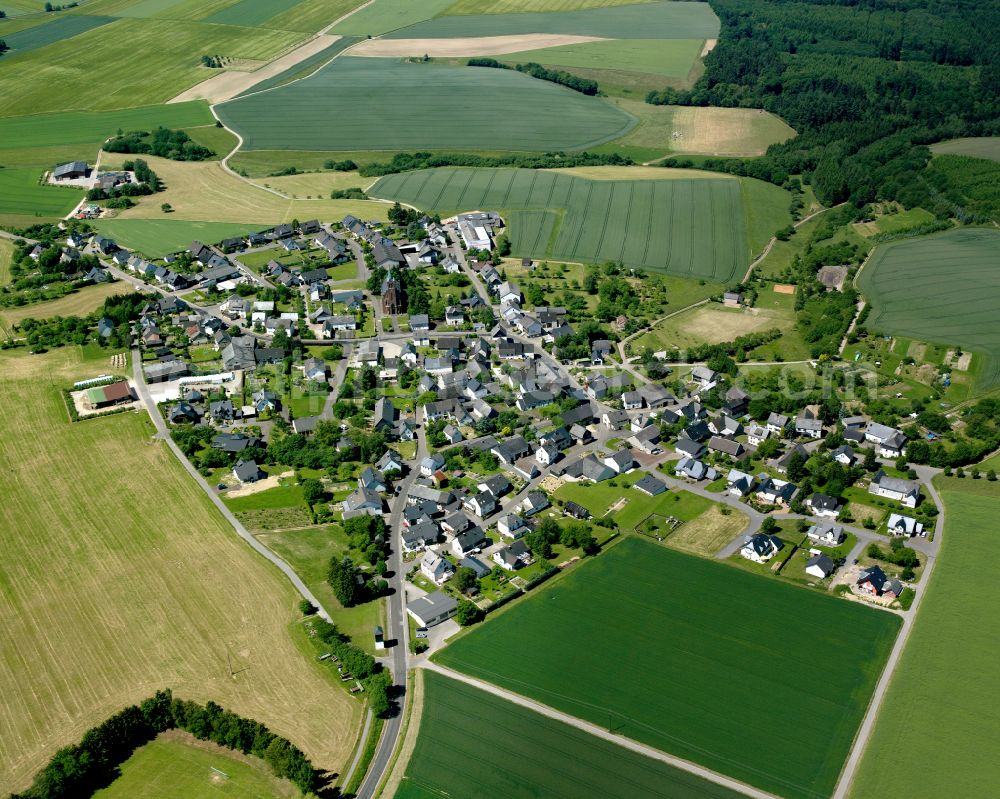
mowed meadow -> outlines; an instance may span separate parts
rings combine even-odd
[[[57,748],[77,740],[85,730],[125,706],[168,686],[180,697],[216,702],[263,722],[301,747],[321,768],[340,770],[355,739],[360,708],[312,661],[296,624],[298,596],[282,576],[238,539],[163,444],[151,441],[152,427],[145,414],[129,413],[70,424],[60,389],[80,379],[109,371],[108,352],[85,357],[79,348],[66,348],[42,355],[0,353],[0,386],[7,401],[0,421],[0,513],[4,557],[0,563],[0,628],[5,632],[0,663],[0,792],[22,789]]]
[[[426,799],[434,797],[529,799],[540,796],[595,799],[737,799],[740,794],[614,744],[470,686],[430,671],[423,671],[415,677],[424,683],[417,739],[395,799]]]
[[[996,310],[1000,301],[1000,230],[966,228],[919,239],[880,245],[859,276],[859,286],[872,303],[872,311],[866,327],[879,333],[905,336],[941,344],[948,344],[983,353],[987,356],[976,387],[983,391],[1000,385],[1000,328],[997,324]]]
[[[440,168],[385,176],[369,190],[371,195],[410,204],[427,211],[446,213],[488,207],[506,212],[514,255],[557,260],[595,262],[616,260],[629,266],[724,283],[743,274],[753,247],[760,244],[749,239],[742,180],[725,175],[650,169],[579,169],[566,172],[519,169]],[[783,200],[764,223],[768,236],[787,216],[784,190],[747,180]]]
[[[897,616],[769,580],[711,561],[675,552],[631,536],[607,552],[494,617],[488,625],[461,636],[433,658],[442,665],[494,683],[601,726],[611,725],[619,733],[789,799],[814,799],[831,794],[901,622]]]

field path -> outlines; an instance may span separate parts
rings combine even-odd
[[[663,752],[564,713],[516,693],[426,660],[417,666],[424,668],[489,693],[607,741],[729,789],[757,799],[779,799],[776,796],[693,763]]]
[[[607,40],[600,37],[565,34],[539,34],[531,34],[429,39],[372,39],[363,41],[352,49],[351,56],[378,57],[420,57],[426,55],[433,57],[464,57],[506,54],[572,44],[582,44]]]
[[[762,253],[749,265],[742,282],[746,283],[749,279],[754,269],[768,256],[776,241],[776,237],[772,236]],[[813,218],[829,210],[839,207],[845,203],[843,203],[827,208],[822,208],[804,217],[793,224],[793,228],[798,228]]]
[[[238,520],[184,455],[171,437],[164,420],[149,392],[142,369],[141,352],[137,349],[132,349],[133,381],[140,399],[157,430],[156,437],[164,440],[175,456],[239,535],[256,551],[281,570],[301,595],[318,609],[318,615],[332,622],[330,615],[319,600],[286,562],[257,540]]]

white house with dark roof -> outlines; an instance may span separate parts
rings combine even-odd
[[[766,563],[772,558],[783,548],[784,544],[778,536],[771,536],[759,533],[750,538],[741,549],[740,553],[743,558],[758,563]]]
[[[918,504],[920,496],[920,486],[919,481],[896,478],[886,475],[884,471],[880,469],[873,477],[869,486],[869,494],[898,501],[907,508],[914,508]]]
[[[887,458],[897,458],[903,453],[906,443],[906,436],[902,431],[888,426],[872,422],[865,431],[865,440],[875,444],[878,454]]]

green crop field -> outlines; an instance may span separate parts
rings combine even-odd
[[[442,664],[485,679],[602,726],[610,724],[622,734],[791,799],[816,799],[830,795],[900,624],[898,616],[784,584],[631,537],[455,641],[434,657]]]
[[[258,759],[244,756],[227,749],[198,741],[192,737],[171,732],[163,735],[137,750],[121,767],[121,775],[108,787],[93,794],[94,799],[214,799],[218,797],[241,797],[245,799],[291,799],[302,795],[290,782],[275,778],[264,763]]]
[[[371,4],[359,10],[333,28],[332,33],[353,36],[374,36],[429,20],[446,9],[455,0],[420,0],[416,3],[411,0],[375,0]]]
[[[4,57],[8,59],[22,53],[58,42],[107,24],[114,21],[113,17],[78,15],[72,15],[56,18],[46,23],[3,37],[14,53]]]
[[[720,22],[707,3],[671,1],[598,8],[590,8],[547,13],[517,13],[450,16],[440,16],[388,33],[387,38],[421,39],[511,35],[538,33],[585,35],[616,39],[638,38],[643,39],[708,39],[718,37]],[[364,36],[363,31],[346,31]]]
[[[531,797],[569,797],[583,799],[737,799],[738,793],[638,754],[470,686],[426,670],[419,676],[425,683],[418,739],[395,799],[418,799],[441,797],[527,799]]]
[[[168,218],[163,220],[147,219],[109,219],[96,221],[93,226],[102,233],[128,249],[140,252],[148,258],[158,258],[185,248],[194,240],[214,243],[228,237],[244,235],[262,228],[261,224],[247,224],[185,221]]]
[[[931,145],[930,149],[936,154],[944,154],[959,155],[980,158],[996,161],[1000,161],[1000,137],[981,137],[977,138],[966,138],[947,141]]]
[[[758,235],[748,244],[740,181],[727,176],[686,178],[683,172],[663,173],[665,180],[592,180],[576,175],[537,170],[441,168],[385,176],[369,190],[373,196],[406,202],[428,211],[451,212],[480,208],[509,210],[512,246],[516,255],[567,261],[622,261],[625,265],[723,282],[744,274],[751,246],[761,246]],[[787,204],[770,215],[769,232],[777,228],[787,216]],[[769,186],[784,197],[784,191]]]
[[[358,38],[342,37],[338,41],[309,57],[304,59],[288,69],[273,77],[264,80],[256,84],[238,96],[259,92],[278,87],[307,76],[332,59],[343,50],[357,42]]]
[[[39,183],[42,171],[31,168],[2,168],[0,172],[0,217],[8,215],[23,215],[39,217],[39,221],[58,219],[68,214],[84,196],[84,192],[80,189],[52,186]]]
[[[216,54],[236,59],[267,60],[302,39],[303,33],[200,23],[196,21],[134,18],[118,20],[102,27],[11,59],[0,60],[0,116],[16,116],[44,110],[106,110],[164,102],[212,75],[200,63],[200,54]]]
[[[218,24],[249,26],[257,26],[262,25],[272,18],[292,8],[298,4],[299,0],[238,0],[238,1],[204,18],[203,22]]]
[[[353,150],[362,142],[370,150],[429,149],[483,149],[516,147],[527,151],[578,150],[623,135],[634,123],[633,118],[605,102],[510,70],[489,70],[438,64],[404,63],[396,60],[341,57],[308,78],[280,88],[234,100],[216,107],[221,120],[244,137],[244,149]],[[427,88],[431,84],[436,92],[433,110],[427,107]]]
[[[991,648],[997,637],[996,607],[1000,604],[1000,591],[990,559],[983,556],[994,547],[996,520],[1000,514],[1000,493],[993,482],[938,478],[946,513],[946,523],[937,565],[908,642],[881,709],[875,729],[852,788],[852,797],[864,797],[902,789],[914,799],[930,799],[943,796],[985,796],[993,791],[987,786],[1000,784],[1000,761],[995,755],[996,734],[1000,727],[1000,708],[995,677],[995,654]]]
[[[162,442],[152,442],[153,427],[145,414],[128,413],[71,424],[61,392],[75,381],[112,371],[108,350],[66,347],[36,356],[23,351],[0,354],[0,389],[9,402],[0,417],[0,512],[4,556],[0,563],[0,622],[5,644],[0,670],[0,793],[19,790],[57,749],[79,739],[83,731],[158,688],[171,687],[177,695],[203,702],[210,699],[263,723],[294,741],[323,768],[341,770],[353,746],[361,710],[310,656],[299,624],[298,596],[286,579],[242,542]]]
[[[687,76],[696,61],[704,43],[702,39],[679,39],[665,40],[643,39],[620,39],[568,45],[519,52],[502,56],[503,61],[509,63],[533,62],[561,67],[606,70],[620,70],[645,73],[657,76],[681,78]]]
[[[880,245],[859,277],[859,286],[872,303],[872,312],[867,322],[868,329],[887,334],[896,334],[936,343],[955,345],[987,355],[977,387],[982,390],[1000,385],[1000,330],[996,323],[996,309],[1000,300],[1000,231],[984,229],[960,229],[924,238]]]
[[[275,29],[301,31],[308,33],[314,33],[324,28],[349,13],[364,2],[364,0],[302,0],[298,4],[268,20],[266,27]]]

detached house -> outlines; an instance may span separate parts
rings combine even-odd
[[[865,431],[865,440],[874,443],[878,454],[886,458],[897,458],[903,453],[906,443],[906,436],[902,431],[882,424],[872,423]]]
[[[805,504],[809,509],[813,515],[832,518],[836,518],[839,513],[839,507],[840,503],[838,499],[821,493],[815,493],[805,500]]]
[[[883,596],[895,599],[899,597],[903,589],[902,584],[897,580],[890,580],[878,565],[861,570],[856,583],[856,589],[862,593],[877,597]]]
[[[440,585],[447,581],[454,573],[454,569],[450,562],[432,550],[427,550],[421,560],[420,567],[420,571],[422,575],[437,585]]]
[[[881,468],[874,476],[869,486],[869,493],[873,495],[887,498],[898,501],[906,507],[913,508],[918,504],[920,496],[920,485],[918,481],[889,477]]]
[[[756,563],[764,563],[768,561],[783,548],[784,544],[778,536],[770,536],[759,533],[750,538],[740,550],[741,556]]]

